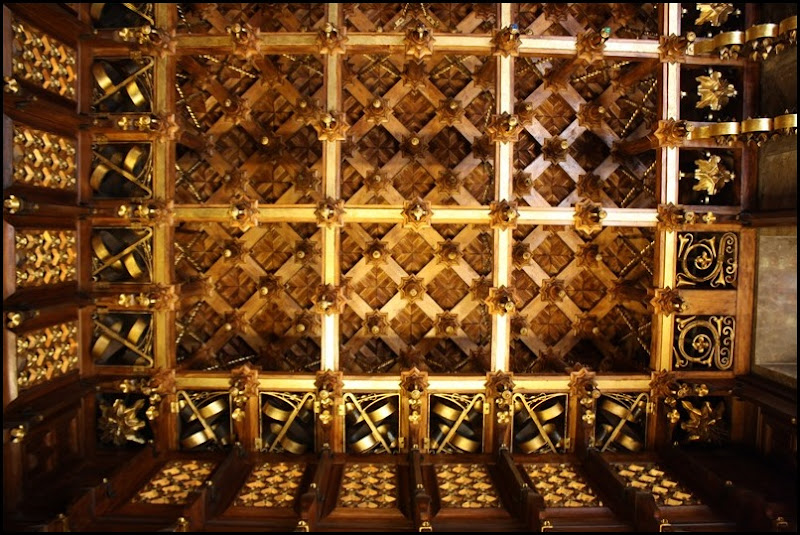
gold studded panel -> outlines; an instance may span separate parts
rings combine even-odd
[[[667,506],[695,505],[702,503],[695,495],[654,463],[611,463],[620,476],[633,488],[652,493],[658,505]]]
[[[14,20],[11,26],[13,32],[12,53],[13,57],[12,70],[14,76],[61,96],[71,99],[75,99],[76,73],[75,67],[76,55],[74,50],[48,35],[29,25],[18,20]]]
[[[348,508],[371,509],[394,507],[397,500],[397,481],[396,466],[389,464],[377,464],[358,463],[345,465],[338,502],[338,506]]]
[[[68,230],[18,230],[15,236],[16,262],[16,284],[20,287],[30,287],[55,284],[76,280],[76,263],[75,232]]]
[[[74,190],[76,183],[75,155],[76,151],[75,141],[69,138],[31,128],[19,123],[15,123],[13,139],[13,178],[15,183],[51,188]]]
[[[216,465],[214,462],[190,460],[188,461],[170,461],[143,487],[139,491],[132,500],[135,503],[164,504],[182,505],[188,503],[192,495],[199,491],[202,486],[211,474]]]
[[[578,474],[573,466],[569,464],[525,464],[524,468],[534,484],[536,490],[544,499],[546,507],[596,507],[603,505],[582,476]]]
[[[27,332],[17,337],[17,361],[18,365],[17,384],[22,390],[65,374],[78,367],[77,322],[70,322],[51,326],[43,329]]]
[[[305,464],[297,463],[264,463],[254,469],[235,499],[233,505],[237,506],[271,508],[291,508],[294,504],[298,488],[305,468]]]
[[[497,508],[501,506],[499,497],[486,467],[478,464],[455,463],[436,465],[436,471],[440,496],[442,507],[451,508],[479,509],[484,508]]]

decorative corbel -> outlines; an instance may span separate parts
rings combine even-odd
[[[336,200],[328,196],[325,200],[320,202],[317,206],[315,213],[317,221],[317,225],[323,227],[331,228],[343,225],[343,214],[345,213],[343,200]]]
[[[417,230],[431,226],[432,211],[430,202],[417,197],[414,201],[405,201],[403,211],[403,226]]]
[[[410,370],[401,372],[400,386],[401,390],[401,403],[406,409],[402,425],[407,431],[409,449],[417,448],[422,449],[422,441],[427,425],[427,415],[426,406],[428,382],[428,374],[414,366]]]
[[[426,56],[432,55],[433,51],[433,44],[435,40],[430,29],[420,22],[413,28],[407,30],[404,42],[405,46],[405,54],[420,59]]]
[[[127,28],[123,28],[117,31],[116,36],[124,42],[136,44],[136,54],[138,54],[163,58],[169,55],[174,55],[176,51],[177,39],[175,30],[168,31],[146,25],[141,27]]]
[[[583,199],[574,205],[575,209],[575,213],[573,216],[575,229],[588,235],[603,228],[601,222],[606,216],[606,212],[599,203],[597,204],[587,199]]]
[[[694,32],[689,32],[684,36],[680,36],[675,34],[671,34],[667,36],[663,35],[659,36],[659,58],[660,62],[676,63],[685,60],[687,53],[691,54],[693,51],[693,46],[696,36]]]
[[[689,135],[694,129],[694,125],[684,120],[677,120],[670,118],[666,120],[659,120],[658,125],[654,133],[654,135],[658,142],[658,146],[672,148],[682,146]]]
[[[694,223],[695,217],[694,212],[688,211],[681,207],[677,206],[670,202],[666,205],[658,205],[658,210],[657,218],[659,228],[668,231],[675,231],[680,229],[685,225]]]
[[[650,302],[654,309],[656,314],[661,314],[669,316],[673,313],[680,313],[685,311],[687,307],[685,301],[678,290],[670,288],[668,285],[665,289],[657,288],[654,291],[654,296]]]
[[[503,230],[516,228],[519,213],[516,201],[510,201],[504,200],[498,201],[494,201],[490,203],[490,227]]]
[[[494,401],[494,415],[497,426],[504,427],[509,424],[513,413],[513,406],[512,399],[515,386],[512,372],[506,372],[499,370],[493,373],[487,373],[487,379],[485,385],[487,389],[487,396]]]
[[[493,38],[493,45],[494,47],[493,54],[495,56],[511,57],[518,56],[521,43],[521,38],[519,28],[517,24],[511,24],[511,25],[496,31]]]
[[[316,389],[316,401],[314,405],[316,417],[318,435],[320,440],[317,448],[335,444],[334,437],[341,432],[342,418],[335,418],[339,412],[338,408],[341,404],[343,381],[341,371],[336,372],[329,370],[324,371],[318,371],[314,384]]]
[[[339,31],[331,22],[326,22],[324,26],[318,32],[316,42],[319,54],[327,55],[345,54],[345,44],[348,38],[339,32]]]

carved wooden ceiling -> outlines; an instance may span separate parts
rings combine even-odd
[[[738,219],[753,195],[756,147],[773,136],[796,135],[796,114],[760,118],[748,90],[757,75],[757,61],[795,46],[796,20],[758,26],[753,4],[560,4],[226,4],[62,4],[37,17],[28,3],[5,10],[6,84],[5,266],[4,309],[8,309],[5,405],[44,397],[77,377],[96,389],[79,395],[91,452],[133,451],[147,442],[170,457],[125,487],[126,499],[105,504],[120,517],[150,516],[154,530],[173,524],[179,514],[154,513],[153,504],[188,512],[200,488],[235,479],[203,526],[240,530],[255,516],[275,528],[335,528],[342,519],[360,517],[366,530],[392,521],[407,529],[468,526],[467,508],[508,529],[566,527],[560,508],[595,508],[592,519],[611,529],[631,529],[592,485],[633,486],[653,496],[654,523],[662,507],[705,506],[650,454],[665,444],[725,444],[745,428],[731,386],[750,369],[755,237]],[[534,491],[541,515],[529,524],[500,480]],[[697,525],[733,526],[704,508]],[[76,438],[60,438],[59,448],[78,448]],[[252,455],[243,461],[224,456],[233,449]],[[30,424],[16,427],[22,443]],[[199,525],[182,517],[177,528]],[[331,488],[328,500],[313,489]]]

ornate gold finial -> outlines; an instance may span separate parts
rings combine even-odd
[[[415,200],[404,202],[404,208],[402,213],[403,217],[403,226],[412,228],[418,230],[430,226],[432,213],[431,208],[431,202],[422,200],[418,196]]]
[[[331,228],[343,225],[344,203],[342,200],[336,200],[330,197],[329,197],[322,201],[318,204],[315,213],[317,220],[317,225]]]
[[[554,165],[566,161],[566,157],[568,154],[569,145],[568,141],[558,136],[554,136],[545,140],[541,149],[542,155],[544,159]]]
[[[684,225],[694,223],[695,215],[692,211],[687,211],[681,207],[677,206],[670,202],[666,205],[659,205],[657,218],[660,227],[668,231],[674,231],[680,229]]]
[[[606,213],[602,206],[587,199],[583,199],[574,205],[575,211],[573,216],[574,226],[577,231],[589,234],[602,229],[602,220],[606,218]]]
[[[678,313],[686,311],[686,304],[679,291],[668,287],[662,289],[657,288],[653,297],[650,302],[657,314],[661,314],[669,316],[673,313]]]
[[[532,263],[533,256],[529,244],[522,242],[515,242],[512,249],[512,258],[514,265],[517,269],[521,269]]]
[[[447,195],[458,193],[460,191],[462,180],[456,173],[449,169],[442,170],[436,180],[437,187],[442,194]]]
[[[561,302],[566,296],[566,292],[564,286],[564,281],[561,279],[551,278],[549,279],[543,279],[541,283],[540,294],[541,300],[545,302],[552,303]]]
[[[694,179],[698,182],[691,188],[695,191],[704,191],[709,195],[715,195],[729,182],[733,181],[735,175],[721,164],[721,156],[707,154],[707,160],[699,159],[695,161],[696,168],[694,174]]]
[[[254,28],[248,24],[242,25],[238,23],[227,28],[228,33],[232,36],[233,41],[232,45],[232,49],[234,55],[247,59],[251,59],[262,54],[262,40],[260,34],[261,32],[259,28]]]
[[[332,111],[325,113],[319,112],[318,120],[313,124],[318,133],[318,139],[321,141],[345,141],[349,127],[345,119],[344,114]]]
[[[458,99],[448,99],[446,98],[441,101],[439,106],[436,110],[439,119],[442,124],[450,126],[461,123],[465,111]]]
[[[494,201],[490,203],[490,224],[491,228],[497,228],[503,230],[516,228],[519,213],[516,201],[510,201],[504,200],[498,201]]]
[[[654,133],[654,135],[658,141],[660,147],[678,147],[682,146],[687,137],[694,129],[694,125],[684,120],[676,120],[671,118],[666,120],[659,120],[657,128]]]
[[[492,55],[505,57],[514,56],[518,56],[521,41],[520,32],[517,24],[511,24],[511,25],[501,29],[494,34],[493,41],[494,49]]]
[[[384,99],[380,97],[374,97],[364,108],[364,115],[365,119],[368,123],[377,125],[387,123],[390,117],[389,107]]]
[[[231,413],[231,417],[234,421],[241,422],[245,417],[245,412],[248,400],[253,397],[258,395],[258,370],[246,363],[240,367],[235,368],[231,370],[231,377],[229,381],[230,387],[229,392],[233,409]]]
[[[392,179],[383,174],[378,169],[369,173],[363,180],[365,187],[370,191],[375,192],[379,192],[388,188],[392,183]]]
[[[313,125],[320,115],[320,105],[317,100],[309,97],[299,97],[295,103],[294,108],[294,116],[296,120],[305,125]]]
[[[4,201],[4,208],[8,213],[13,215],[19,213],[23,209],[24,203],[21,199],[14,195],[9,195]]]
[[[725,23],[731,14],[733,14],[737,11],[732,3],[697,3],[696,6],[699,12],[698,16],[694,23],[698,27],[709,23],[711,26],[718,27]]]
[[[491,122],[486,128],[487,133],[491,141],[497,143],[516,142],[523,127],[518,118],[514,115],[505,112],[493,117]]]
[[[415,365],[409,370],[401,373],[401,377],[400,386],[407,394],[409,409],[408,421],[413,426],[418,425],[422,418],[422,401],[426,393],[428,386],[428,377],[427,372],[419,370]]]
[[[316,395],[319,405],[314,409],[318,414],[317,419],[323,427],[327,427],[334,419],[336,399],[341,397],[343,384],[342,376],[342,372],[336,372],[329,370],[325,371],[318,371],[315,381]]]
[[[603,27],[599,33],[592,29],[587,30],[586,32],[579,33],[576,37],[576,57],[581,63],[590,64],[603,59],[603,53],[606,41],[611,35],[611,27]]]
[[[398,289],[402,298],[410,303],[422,299],[427,290],[424,284],[424,279],[418,277],[412,274],[411,276],[402,278],[401,283]]]
[[[438,261],[446,265],[451,266],[458,265],[462,255],[458,243],[451,240],[446,240],[439,243],[435,253]]]
[[[436,333],[442,336],[453,337],[458,333],[460,326],[457,315],[451,313],[446,312],[438,314],[435,323]]]
[[[249,199],[244,196],[239,196],[229,207],[228,212],[231,226],[237,227],[244,232],[259,225],[259,216],[258,201]]]
[[[375,337],[385,335],[389,326],[387,318],[387,314],[377,311],[366,315],[364,323],[364,329],[370,336]]]
[[[685,59],[687,51],[689,51],[692,44],[696,40],[696,35],[692,32],[688,32],[685,36],[681,36],[674,34],[667,36],[661,35],[659,39],[659,58],[661,62],[665,62],[674,63],[679,62]]]
[[[406,138],[400,146],[401,151],[409,158],[414,159],[423,155],[427,152],[427,143],[418,135],[414,134]]]
[[[432,32],[420,21],[415,28],[409,28],[406,32],[405,41],[405,54],[421,59],[426,56],[432,55],[433,51],[433,44],[435,40],[432,35]]]
[[[577,118],[580,126],[591,130],[600,128],[604,119],[608,113],[604,106],[594,103],[585,103],[580,106],[577,114]]]
[[[722,78],[721,72],[710,69],[708,75],[702,75],[695,78],[698,83],[697,92],[699,99],[695,106],[697,109],[708,108],[714,111],[718,111],[723,107],[728,104],[729,99],[737,95],[737,91],[733,84]]]
[[[318,32],[316,42],[319,54],[326,54],[333,55],[345,53],[345,44],[348,40],[346,36],[340,34],[339,30],[330,22],[326,22],[322,28]]]
[[[569,390],[570,395],[575,397],[578,401],[582,412],[581,419],[586,428],[594,426],[596,415],[596,402],[601,394],[595,383],[596,374],[585,367],[578,364],[570,371]]]
[[[104,401],[99,406],[101,413],[97,423],[101,434],[101,441],[123,447],[129,441],[144,444],[146,440],[139,434],[139,430],[145,427],[146,423],[139,419],[137,412],[144,407],[145,399],[137,399],[132,406],[126,406],[124,399],[118,398],[110,405]]]
[[[385,262],[390,254],[387,248],[386,242],[374,240],[366,248],[363,253],[365,259],[368,264],[381,264]]]
[[[319,285],[315,294],[311,299],[317,311],[325,315],[332,315],[337,313],[341,313],[345,305],[344,288],[330,284]]]
[[[490,288],[489,293],[485,300],[485,301],[488,306],[490,313],[502,315],[513,313],[517,307],[517,300],[512,288],[501,286]]]

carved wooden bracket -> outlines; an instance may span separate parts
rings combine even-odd
[[[490,287],[489,294],[485,300],[486,303],[489,308],[490,313],[495,314],[503,315],[514,312],[518,307],[516,296],[512,288],[501,286],[499,287]]]
[[[245,364],[240,367],[231,370],[231,377],[229,381],[230,387],[229,392],[231,399],[231,405],[233,409],[231,413],[231,418],[236,422],[240,422],[245,418],[248,399],[258,396],[258,370],[250,367],[250,364]]]
[[[430,226],[432,213],[430,201],[425,201],[418,197],[414,200],[404,202],[403,214],[403,226],[418,229],[424,228]]]
[[[680,36],[673,34],[667,36],[661,35],[659,39],[659,61],[664,62],[675,63],[684,60],[692,44],[696,40],[696,36],[693,32],[689,32],[684,36]]]
[[[681,229],[684,225],[694,223],[695,215],[692,211],[687,211],[681,207],[677,206],[670,202],[666,205],[659,205],[658,210],[657,219],[659,224],[659,228],[668,231],[673,231]]]
[[[347,37],[340,33],[338,29],[330,22],[326,22],[324,26],[318,32],[316,42],[319,54],[326,54],[333,55],[345,53],[345,43],[348,41]]]
[[[506,229],[511,229],[516,228],[519,213],[516,201],[500,200],[502,201],[495,201],[490,204],[490,224],[491,228]]]
[[[670,288],[668,285],[665,289],[657,288],[654,291],[654,296],[650,302],[657,314],[661,314],[669,316],[673,313],[679,313],[685,311],[686,307],[685,301],[678,290]]]
[[[490,123],[486,128],[487,133],[491,141],[497,143],[516,142],[523,127],[518,117],[507,112],[505,112],[499,115],[495,115],[492,119]]]
[[[418,448],[422,447],[421,441],[422,435],[427,426],[426,410],[425,403],[427,397],[428,379],[427,372],[419,370],[416,366],[407,371],[401,372],[401,378],[400,382],[401,392],[401,396],[405,403],[407,408],[405,412],[409,433],[409,448]]]
[[[329,197],[319,203],[315,211],[318,226],[323,226],[329,228],[331,228],[343,225],[343,214],[345,213],[343,200],[336,200],[330,197]]]
[[[327,430],[334,419],[336,412],[336,405],[342,394],[343,383],[341,371],[337,372],[328,370],[324,371],[318,371],[315,381],[316,395],[315,411],[317,414],[317,420],[324,430]]]
[[[405,46],[405,54],[420,59],[426,56],[432,55],[433,51],[433,44],[435,40],[432,35],[432,33],[423,23],[419,23],[416,27],[407,29],[404,42]]]
[[[651,397],[653,401],[667,398],[673,395],[677,385],[676,384],[677,380],[674,372],[664,370],[656,372],[652,372],[649,386],[651,393]]]
[[[513,392],[515,385],[513,378],[513,373],[499,370],[493,373],[487,373],[487,379],[485,385],[487,389],[487,395],[493,399],[494,403],[494,411],[495,421],[498,426],[502,428],[506,426],[510,423],[513,413]]]
[[[493,38],[493,44],[494,46],[493,55],[506,57],[513,56],[518,56],[521,40],[519,28],[515,23],[496,32]]]
[[[596,374],[587,368],[581,366],[577,366],[574,370],[570,372],[569,391],[570,395],[577,399],[582,412],[581,419],[585,428],[593,428],[595,422],[596,412],[596,400],[600,397],[601,393],[596,386],[595,378]]]
[[[576,230],[588,234],[590,234],[602,228],[601,221],[606,217],[606,213],[602,206],[594,203],[587,199],[584,199],[575,204],[574,225]]]
[[[331,315],[342,312],[345,304],[344,288],[330,284],[325,284],[319,286],[315,294],[311,299],[314,304],[317,311],[326,315]]]

